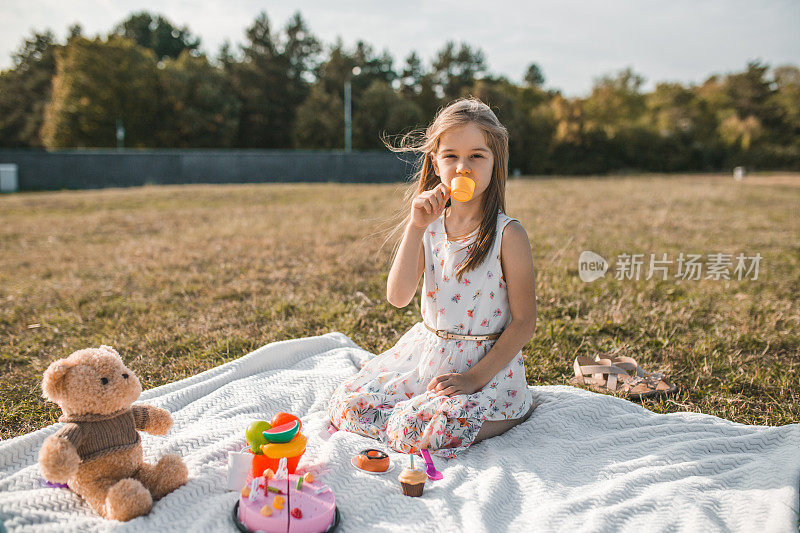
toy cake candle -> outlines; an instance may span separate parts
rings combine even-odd
[[[403,469],[398,478],[404,495],[412,497],[418,497],[422,495],[427,475],[420,469],[414,468],[414,456],[411,455],[411,467]]]

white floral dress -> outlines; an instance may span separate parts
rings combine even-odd
[[[434,328],[454,333],[484,335],[502,331],[511,320],[506,285],[501,269],[500,254],[503,230],[512,219],[499,211],[495,239],[491,250],[483,263],[457,280],[455,273],[474,243],[478,230],[459,240],[448,241],[444,226],[444,214],[429,225],[423,239],[426,269],[424,275],[421,310],[423,320],[410,328],[392,348],[368,360],[359,373],[339,385],[328,406],[328,414],[336,427],[380,440],[395,450],[406,453],[417,453],[420,448],[429,448],[434,455],[451,458],[465,451],[472,443],[484,420],[502,420],[519,418],[526,414],[534,401],[527,387],[523,357],[521,351],[479,391],[470,395],[436,396],[427,390],[428,382],[441,374],[466,372],[489,351],[495,341],[466,341],[440,338],[426,328],[424,322]]]

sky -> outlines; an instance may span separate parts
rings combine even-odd
[[[644,90],[650,91],[658,82],[702,83],[709,75],[743,71],[749,60],[760,60],[774,66],[790,63],[800,66],[800,0],[668,0],[579,0],[437,1],[405,0],[401,2],[334,0],[276,1],[222,0],[0,0],[0,70],[12,67],[11,54],[32,31],[52,30],[60,42],[65,39],[69,25],[80,23],[86,36],[106,33],[133,12],[144,10],[164,15],[176,26],[187,26],[194,35],[201,37],[201,49],[215,57],[225,39],[234,44],[244,43],[244,32],[261,10],[267,12],[273,32],[281,29],[298,10],[314,35],[327,47],[340,37],[348,48],[360,39],[372,45],[377,54],[387,49],[395,59],[394,68],[399,70],[412,49],[428,64],[448,40],[466,43],[484,52],[490,72],[520,84],[529,64],[536,62],[544,72],[546,88],[559,89],[567,96],[586,96],[596,78],[630,67],[645,78]]]

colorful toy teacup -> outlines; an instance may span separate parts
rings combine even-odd
[[[450,186],[450,195],[456,200],[460,202],[466,202],[471,199],[475,188],[475,182],[465,174],[470,172],[465,170],[463,174],[459,174],[452,179]]]

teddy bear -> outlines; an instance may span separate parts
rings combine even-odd
[[[139,429],[155,435],[165,435],[173,423],[169,411],[153,406],[133,403],[140,395],[142,388],[137,376],[125,366],[115,348],[103,345],[98,348],[82,349],[50,364],[43,376],[42,387],[45,398],[58,404],[64,414],[58,419],[65,425],[44,441],[38,459],[42,475],[51,482],[63,483],[87,501],[96,512],[107,519],[126,521],[148,513],[153,501],[162,497],[186,483],[189,472],[178,454],[165,455],[155,465],[144,462]]]

